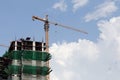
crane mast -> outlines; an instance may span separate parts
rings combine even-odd
[[[46,48],[46,52],[49,52],[49,35],[48,30],[49,32],[49,26],[48,15],[46,15],[45,19],[44,19],[34,16],[32,17],[33,21],[34,19],[39,20],[44,22],[44,26],[45,34],[45,38]]]
[[[45,19],[46,19],[44,26],[45,33],[45,37],[46,47],[46,52],[49,52],[49,32],[48,34],[49,28],[49,24],[48,20],[48,16],[47,14]]]
[[[49,32],[49,26],[48,15],[46,15],[45,20],[37,17],[35,16],[32,17],[33,20],[36,19],[44,22],[44,26],[45,36],[46,50],[45,51],[49,53],[49,35],[48,30]],[[48,79],[46,80],[50,80],[49,74],[46,78]],[[47,65],[49,68],[49,61],[47,61]]]

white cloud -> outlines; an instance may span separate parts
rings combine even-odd
[[[88,0],[72,0],[73,6],[73,10],[74,12],[81,7],[82,7],[88,3]]]
[[[58,9],[62,11],[66,11],[67,7],[67,5],[64,0],[62,0],[59,2],[54,4],[53,7],[54,9]]]
[[[107,45],[103,47],[106,48],[104,47],[111,49],[110,52],[114,52],[118,54],[116,55],[120,55],[120,17],[115,17],[113,18],[108,21],[101,21],[98,23],[99,29],[101,32],[100,36],[100,40],[103,40],[99,42],[103,42],[101,43],[105,44]]]
[[[112,19],[108,20],[104,21],[106,20],[99,21],[98,24],[97,24],[100,31],[101,32],[97,43],[94,42],[89,40],[83,39],[82,40],[80,39],[76,42],[66,43],[68,42],[58,43],[54,43],[50,48],[50,52],[52,53],[53,57],[51,64],[51,66],[53,69],[53,71],[51,75],[55,77],[50,77],[54,80],[62,80],[60,79],[67,80],[105,80],[119,80],[120,78],[119,74],[120,74],[120,36],[120,17],[113,17]]]
[[[87,14],[85,17],[85,19],[87,22],[93,20],[99,20],[97,19],[106,17],[111,14],[117,10],[117,6],[115,5],[115,1],[106,1],[106,2],[97,6],[95,11],[92,12]]]
[[[99,50],[97,49],[96,44],[95,44],[91,41],[83,39],[84,40],[79,39],[81,40],[78,40],[78,42],[70,42],[72,43],[63,42],[62,44],[58,44],[54,43],[51,48],[51,53],[52,53],[57,56],[55,57],[59,60],[62,60],[67,61],[70,57],[74,55],[73,53],[75,53],[77,55],[82,56],[90,60],[93,60],[97,58],[98,56],[98,54],[97,54]],[[62,62],[58,61],[59,62],[62,64],[64,64]],[[57,53],[58,54],[55,53],[56,51]],[[64,56],[61,56],[62,55]]]

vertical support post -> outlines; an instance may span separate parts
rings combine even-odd
[[[17,41],[15,41],[15,51],[17,51]]]
[[[21,40],[21,48],[22,52],[21,53],[20,66],[20,80],[24,79],[23,78],[23,49],[24,51],[23,47],[24,45],[23,44],[23,40]]]
[[[35,48],[36,45],[34,40],[32,45],[33,47],[33,51],[37,50]],[[32,60],[32,66],[38,66],[36,64],[36,60]],[[36,75],[32,75],[32,79],[30,80],[38,80],[36,79],[37,77],[37,73]]]
[[[33,41],[33,49],[32,47],[33,51],[37,50],[35,48],[36,44],[35,46],[35,41]]]
[[[12,74],[11,77],[12,80],[19,80],[20,78],[19,74]],[[14,50],[17,51],[17,45],[18,47],[17,40],[15,40],[15,41],[14,45],[15,43]],[[17,65],[18,61],[17,63],[18,60],[12,60],[12,65]]]
[[[44,50],[44,43],[42,39],[42,53]]]

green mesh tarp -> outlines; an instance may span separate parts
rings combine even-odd
[[[35,75],[39,74],[40,75],[45,76],[49,74],[49,70],[51,70],[49,68],[45,66],[43,67],[34,66],[24,65],[23,68],[23,73],[27,74],[31,74]]]
[[[34,60],[39,60],[40,58],[39,57],[41,53],[40,52],[32,51],[24,51],[23,55],[23,59]]]
[[[24,65],[23,68],[23,73],[29,74],[33,74],[36,75],[37,73],[37,67],[36,66],[34,67],[26,65]]]
[[[51,55],[50,54],[46,52],[42,52],[41,57],[42,62],[43,61],[47,61],[51,59]]]
[[[20,68],[22,67],[14,65],[10,65],[9,68],[10,73],[13,74],[19,74],[20,72]]]
[[[49,72],[50,69],[49,68],[45,66],[41,67],[37,66],[23,65],[24,66],[20,67],[22,66],[10,65],[8,69],[10,73],[8,74],[20,74],[21,70],[22,67],[23,72],[22,70],[22,72],[26,74],[28,74],[39,75],[37,74],[44,76],[48,75],[50,71]]]
[[[7,75],[10,75],[11,74],[8,68],[5,68],[4,70]]]
[[[11,59],[15,59],[20,60],[21,59],[21,55],[22,51],[12,51],[9,55],[9,56]]]
[[[22,58],[28,60],[36,60],[47,61],[51,59],[51,55],[49,53],[45,52],[31,51],[11,51],[13,52],[9,53],[9,57],[12,59],[15,59],[20,60]]]
[[[49,74],[50,73],[50,69],[48,67],[44,66],[45,67],[41,67],[39,73],[41,74],[39,75],[45,76]]]
[[[51,55],[50,54],[46,52],[42,52],[32,51],[24,51],[23,54],[23,59],[32,60],[36,60],[47,61],[51,59]]]

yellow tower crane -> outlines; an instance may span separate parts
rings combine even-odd
[[[79,32],[86,34],[88,34],[88,33],[82,30],[77,29],[69,26],[64,25],[54,22],[49,21],[48,19],[48,15],[47,14],[45,18],[41,18],[37,16],[32,16],[32,20],[34,21],[35,19],[38,20],[39,20],[45,23],[44,25],[45,35],[46,48],[46,52],[49,52],[49,32],[48,34],[49,28],[49,24],[54,24],[52,25],[58,26],[69,29]]]
[[[47,14],[45,18],[41,18],[37,16],[32,16],[32,18],[33,22],[36,18],[36,20],[40,20],[40,21],[44,22],[44,24],[45,36],[46,50],[46,52],[49,52],[49,32],[48,34],[49,28],[49,24],[54,24],[52,25],[58,26],[69,29],[79,32],[86,34],[88,34],[88,33],[82,30],[77,29],[69,26],[64,25],[54,22],[49,21],[48,19],[48,15]],[[49,75],[47,76],[47,80],[50,80]],[[49,68],[49,60],[47,63],[47,64]]]

